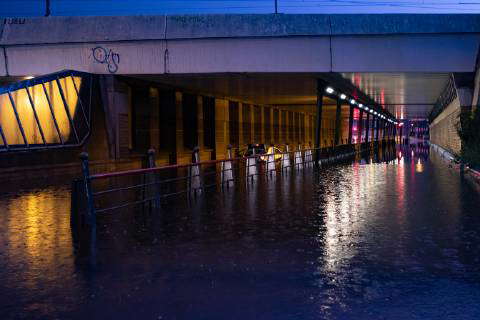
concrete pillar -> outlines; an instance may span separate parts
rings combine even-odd
[[[102,104],[104,108],[108,146],[109,154],[109,158],[117,158],[117,150],[116,139],[117,141],[116,132],[116,128],[117,120],[115,116],[114,103],[114,76],[108,75],[100,76],[100,81],[99,81],[101,90]]]
[[[386,136],[386,121],[384,120],[381,121],[382,135],[382,140],[385,140]]]
[[[350,106],[349,111],[349,123],[348,140],[348,144],[352,144],[352,143],[353,129],[352,131],[354,116],[354,108],[351,104]]]
[[[266,143],[265,138],[265,127],[264,112],[264,108],[263,106],[259,106],[260,110],[260,114],[261,124],[259,127],[261,132],[261,138],[259,142],[260,143]]]
[[[357,132],[357,140],[360,144],[362,143],[363,119],[363,110],[360,110],[359,112],[359,116]]]
[[[317,96],[316,111],[315,142],[315,148],[320,148],[321,144],[322,134],[321,136],[322,124],[322,120],[323,102],[323,98],[325,87],[325,85],[323,81],[319,80],[317,80]]]
[[[200,149],[200,154],[204,148],[204,141],[203,112],[203,100],[202,96],[197,96],[197,128],[198,142],[198,146]],[[200,156],[202,160],[203,159],[204,159],[201,154]]]
[[[204,134],[203,103],[203,97],[199,95],[195,98],[197,98],[197,125],[198,145],[199,149],[200,159],[205,160],[210,160],[211,158],[211,154],[205,152],[204,138]]]
[[[243,149],[244,148],[243,129],[243,104],[239,102],[238,105],[238,130],[239,140],[238,138],[239,144],[239,149]]]
[[[341,129],[341,104],[342,106],[341,100],[337,97],[336,113],[335,126],[334,145],[336,146],[340,145],[339,144]]]
[[[268,107],[267,110],[267,115],[269,119],[269,127],[267,128],[265,128],[269,130],[270,141],[265,141],[265,142],[267,145],[267,147],[270,146],[271,142],[272,144],[274,140],[273,129],[274,129],[273,120],[273,111],[271,107]]]
[[[289,144],[293,143],[292,142],[290,138],[291,134],[291,130],[290,126],[292,125],[290,122],[290,111],[288,110],[286,110],[285,119],[285,142]]]
[[[310,114],[307,115],[307,120],[306,120],[308,124],[307,124],[309,148],[312,148],[312,141],[314,140],[313,127],[312,125],[313,123],[312,117],[314,117]]]
[[[124,156],[128,153],[128,146],[122,144],[122,141],[128,141],[129,139],[131,130],[122,127],[125,121],[118,121],[124,117],[128,119],[129,107],[129,95],[128,86],[120,82],[112,75],[104,75],[100,77],[100,84],[102,103],[105,114],[105,120],[109,153],[109,157],[113,159],[118,159]],[[122,134],[128,134],[129,137],[123,137]]]
[[[282,128],[283,130],[283,117],[282,119],[283,110],[279,108],[278,111],[278,137],[279,143],[284,142],[285,140],[283,136],[284,134]]]
[[[229,143],[229,128],[228,105],[228,101],[223,99],[215,99],[215,143],[216,159],[222,159],[226,158],[227,146]]]
[[[159,150],[160,139],[159,126],[159,96],[158,89],[154,88],[150,88],[149,90],[150,104],[151,108],[150,113],[150,147],[154,150]]]
[[[370,127],[370,113],[367,112],[366,125],[365,142],[366,143],[370,142],[369,141]]]
[[[187,158],[183,156],[184,152],[183,133],[183,123],[182,92],[175,92],[176,114],[176,157],[177,163],[185,163],[185,161],[190,162],[191,153],[189,153]]]
[[[251,132],[250,133],[251,138],[251,142],[254,142],[255,140],[254,128],[255,124],[254,113],[254,105],[252,104],[249,109],[250,111],[250,119],[251,123],[250,128]]]

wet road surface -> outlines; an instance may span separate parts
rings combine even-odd
[[[397,150],[393,161],[376,163],[364,160],[324,168],[319,171],[307,169],[268,181],[262,179],[248,188],[235,188],[225,193],[211,193],[189,206],[180,200],[164,207],[163,212],[110,215],[99,218],[98,245],[94,264],[91,256],[74,249],[70,227],[70,190],[65,186],[32,188],[0,195],[0,319],[334,319],[480,319],[480,196],[434,153],[421,152],[417,149],[402,148]]]

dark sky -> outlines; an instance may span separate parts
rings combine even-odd
[[[155,14],[227,13],[274,13],[275,0],[143,0],[51,0],[51,7],[52,15],[116,15]],[[383,0],[278,0],[278,12],[283,13],[480,13],[480,0],[399,0],[395,1]],[[0,16],[37,16],[44,15],[46,0],[0,0]]]

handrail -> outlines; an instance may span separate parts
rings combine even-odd
[[[210,188],[215,186],[228,189],[232,182],[246,183],[247,187],[262,175],[268,179],[279,173],[283,175],[284,171],[288,168],[293,171],[311,167],[315,164],[322,166],[346,159],[366,150],[364,144],[355,145],[351,144],[334,147],[314,148],[303,149],[299,145],[296,150],[291,150],[286,146],[285,152],[257,154],[241,157],[231,158],[232,147],[227,148],[227,159],[200,161],[198,146],[192,152],[192,163],[169,165],[161,167],[155,167],[155,152],[152,148],[148,152],[148,168],[90,175],[88,153],[81,153],[83,178],[74,181],[72,189],[72,212],[75,216],[73,220],[88,226],[95,235],[97,215],[123,208],[144,204],[148,206],[149,210],[161,208],[163,200],[177,195],[187,195],[187,201],[204,193]],[[112,181],[113,185],[109,183],[107,189],[103,189],[103,184],[94,185],[93,181],[124,176],[138,177],[142,180]],[[155,173],[178,168],[188,168],[187,175],[175,172],[174,176],[166,175],[164,179]],[[203,168],[201,166],[218,164],[222,164],[221,169],[215,166]],[[108,195],[116,192],[126,196],[110,197]],[[282,156],[279,164],[275,159],[278,154]],[[262,165],[257,159],[263,158]]]
[[[156,172],[164,170],[171,169],[183,168],[200,165],[216,164],[219,163],[233,161],[238,161],[250,158],[258,158],[272,156],[276,155],[274,153],[272,154],[262,154],[243,157],[239,157],[227,159],[211,160],[203,161],[196,163],[178,164],[159,167],[136,169],[128,170],[116,172],[96,174],[90,176],[90,180],[97,180],[130,175],[148,173]],[[300,151],[311,151],[320,150],[323,148],[314,148],[310,149],[303,149]],[[293,153],[296,151],[291,151],[293,152],[276,153],[277,156],[279,154],[283,155]]]

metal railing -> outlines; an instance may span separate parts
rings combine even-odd
[[[150,208],[160,208],[163,201],[168,198],[178,196],[185,196],[190,200],[195,198],[211,189],[220,191],[231,187],[237,183],[248,185],[252,183],[259,177],[263,176],[270,177],[274,175],[287,173],[292,170],[299,170],[316,164],[321,166],[354,156],[359,150],[352,145],[345,145],[334,148],[303,149],[299,146],[292,152],[287,145],[285,152],[268,154],[254,154],[250,156],[232,158],[232,148],[228,149],[226,159],[218,160],[200,161],[199,151],[196,147],[192,154],[192,163],[155,167],[155,151],[149,150],[148,154],[148,168],[100,174],[90,174],[88,154],[82,153],[80,157],[82,164],[83,178],[74,181],[72,189],[72,214],[84,223],[95,224],[96,216],[139,205],[146,205]]]
[[[257,183],[273,180],[275,176],[288,175],[294,172],[300,172],[307,168],[323,166],[350,159],[361,153],[370,151],[372,146],[388,146],[389,142],[384,141],[375,143],[337,146],[337,147],[303,149],[299,146],[294,150],[290,150],[287,144],[284,152],[232,158],[232,148],[228,148],[226,159],[218,160],[200,161],[200,154],[197,147],[192,151],[192,163],[155,167],[155,153],[152,149],[148,151],[146,164],[147,168],[100,174],[90,174],[88,154],[84,152],[80,155],[83,177],[72,182],[71,217],[72,236],[76,245],[82,247],[87,244],[94,256],[96,246],[97,218],[107,221],[123,214],[140,214],[166,210],[172,205],[168,203],[168,198],[183,197],[187,200],[187,204],[192,204],[209,192],[226,192],[231,188],[249,188]]]
[[[82,166],[83,178],[75,180],[72,187],[72,215],[81,217],[82,223],[94,224],[96,216],[139,205],[147,205],[149,209],[160,208],[165,199],[177,196],[185,196],[189,201],[210,190],[222,191],[238,184],[247,186],[263,175],[268,178],[274,175],[287,173],[293,170],[299,170],[315,165],[322,166],[334,163],[351,157],[361,152],[368,151],[379,143],[351,145],[342,145],[335,147],[302,149],[300,145],[292,152],[287,144],[284,152],[261,154],[232,158],[232,148],[227,149],[227,159],[200,161],[199,149],[195,148],[192,153],[192,163],[171,165],[155,167],[155,150],[148,150],[147,168],[90,175],[88,154],[83,152],[80,156]]]

